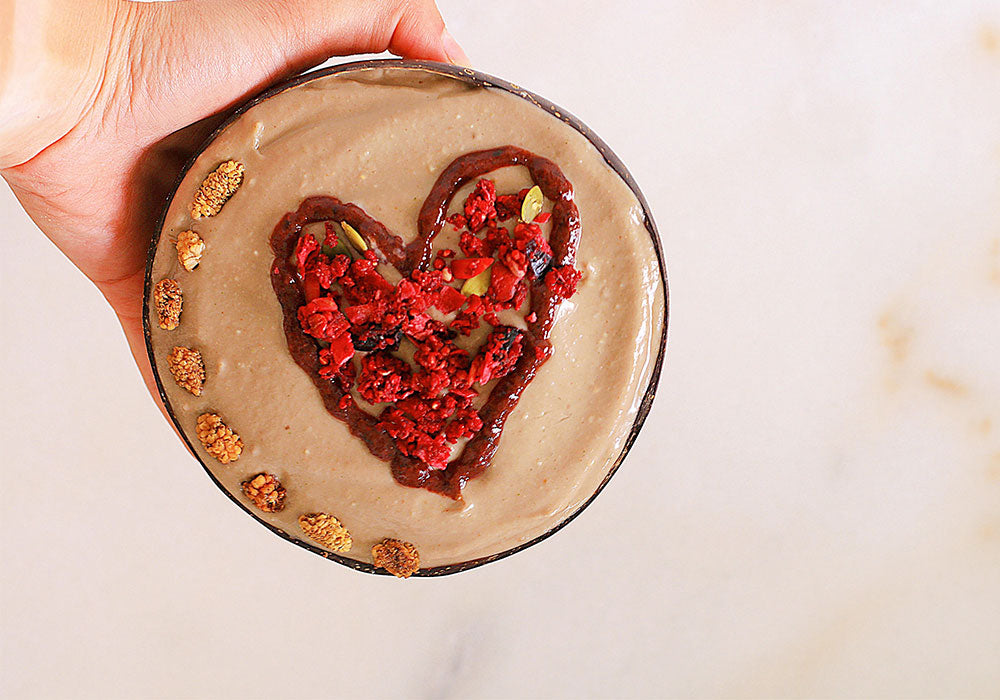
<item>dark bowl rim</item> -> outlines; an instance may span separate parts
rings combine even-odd
[[[628,436],[618,457],[594,493],[572,513],[547,531],[525,543],[498,553],[459,563],[418,570],[414,577],[436,577],[462,572],[503,559],[541,542],[562,529],[583,512],[604,489],[618,470],[634,443],[648,415],[658,386],[666,349],[669,314],[669,291],[665,261],[657,228],[647,201],[628,169],[607,144],[579,119],[557,105],[515,84],[470,68],[430,61],[384,58],[350,62],[304,72],[274,85],[234,108],[196,150],[183,167],[166,199],[147,253],[142,319],[145,345],[160,399],[179,436],[216,486],[249,516],[278,536],[313,553],[358,571],[379,575],[390,575],[383,569],[378,569],[372,564],[329,552],[293,536],[262,518],[221,484],[199,455],[173,410],[158,369],[151,342],[150,306],[153,263],[168,211],[179,186],[201,153],[240,116],[261,102],[281,92],[319,78],[358,71],[385,68],[417,68],[458,79],[477,86],[502,90],[530,102],[575,129],[595,146],[604,159],[629,187],[642,207],[645,227],[650,235],[655,252],[664,295],[663,323],[656,360]]]

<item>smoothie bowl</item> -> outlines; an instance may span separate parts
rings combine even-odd
[[[148,258],[144,315],[146,342],[161,397],[180,435],[219,487],[267,528],[304,548],[359,570],[402,577],[453,574],[512,554],[558,531],[597,495],[622,462],[649,411],[665,349],[668,292],[659,241],[647,204],[623,165],[595,135],[561,109],[511,84],[471,70],[428,62],[385,60],[347,64],[299,76],[244,105],[218,130],[188,166],[167,206]]]

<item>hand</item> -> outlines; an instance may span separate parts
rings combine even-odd
[[[164,200],[183,164],[219,122],[215,116],[281,78],[324,61],[328,56],[389,51],[404,57],[467,63],[467,57],[447,32],[433,0],[178,0],[174,2],[139,3],[128,0],[35,0],[15,6],[15,0],[0,0],[0,23],[13,28],[0,43],[0,172],[35,223],[101,291],[117,314],[138,365],[154,397],[156,393],[142,335],[142,294],[146,252]]]

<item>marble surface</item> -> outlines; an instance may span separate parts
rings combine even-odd
[[[516,557],[452,578],[403,582],[362,575],[329,563],[274,537],[229,503],[181,446],[146,394],[110,311],[91,287],[36,230],[5,187],[0,193],[5,238],[1,277],[3,506],[0,510],[0,695],[10,698],[71,697],[997,697],[1000,693],[1000,4],[993,0],[934,2],[506,2],[475,5],[449,0],[440,5],[479,68],[532,88],[585,119],[628,163],[657,215],[670,268],[672,311],[667,363],[649,422],[622,470],[596,504],[562,533]]]

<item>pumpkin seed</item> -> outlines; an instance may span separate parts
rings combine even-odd
[[[321,246],[321,252],[326,255],[331,259],[338,255],[345,255],[352,260],[356,258],[356,254],[351,246],[347,245],[344,236],[339,236],[336,245],[331,247],[325,243]]]
[[[332,248],[324,245],[322,249],[323,253],[328,255],[331,259],[338,255],[345,255],[352,260],[357,258],[357,254],[342,238],[338,240],[337,245]]]
[[[521,213],[521,219],[526,223],[532,222],[542,209],[544,198],[541,190],[538,185],[534,185],[526,194],[522,204]]]
[[[368,245],[357,231],[345,221],[340,223],[347,238],[354,247],[363,252],[368,250]]]
[[[492,266],[477,275],[465,281],[461,289],[461,293],[466,296],[476,295],[481,297],[485,295],[490,286]]]

